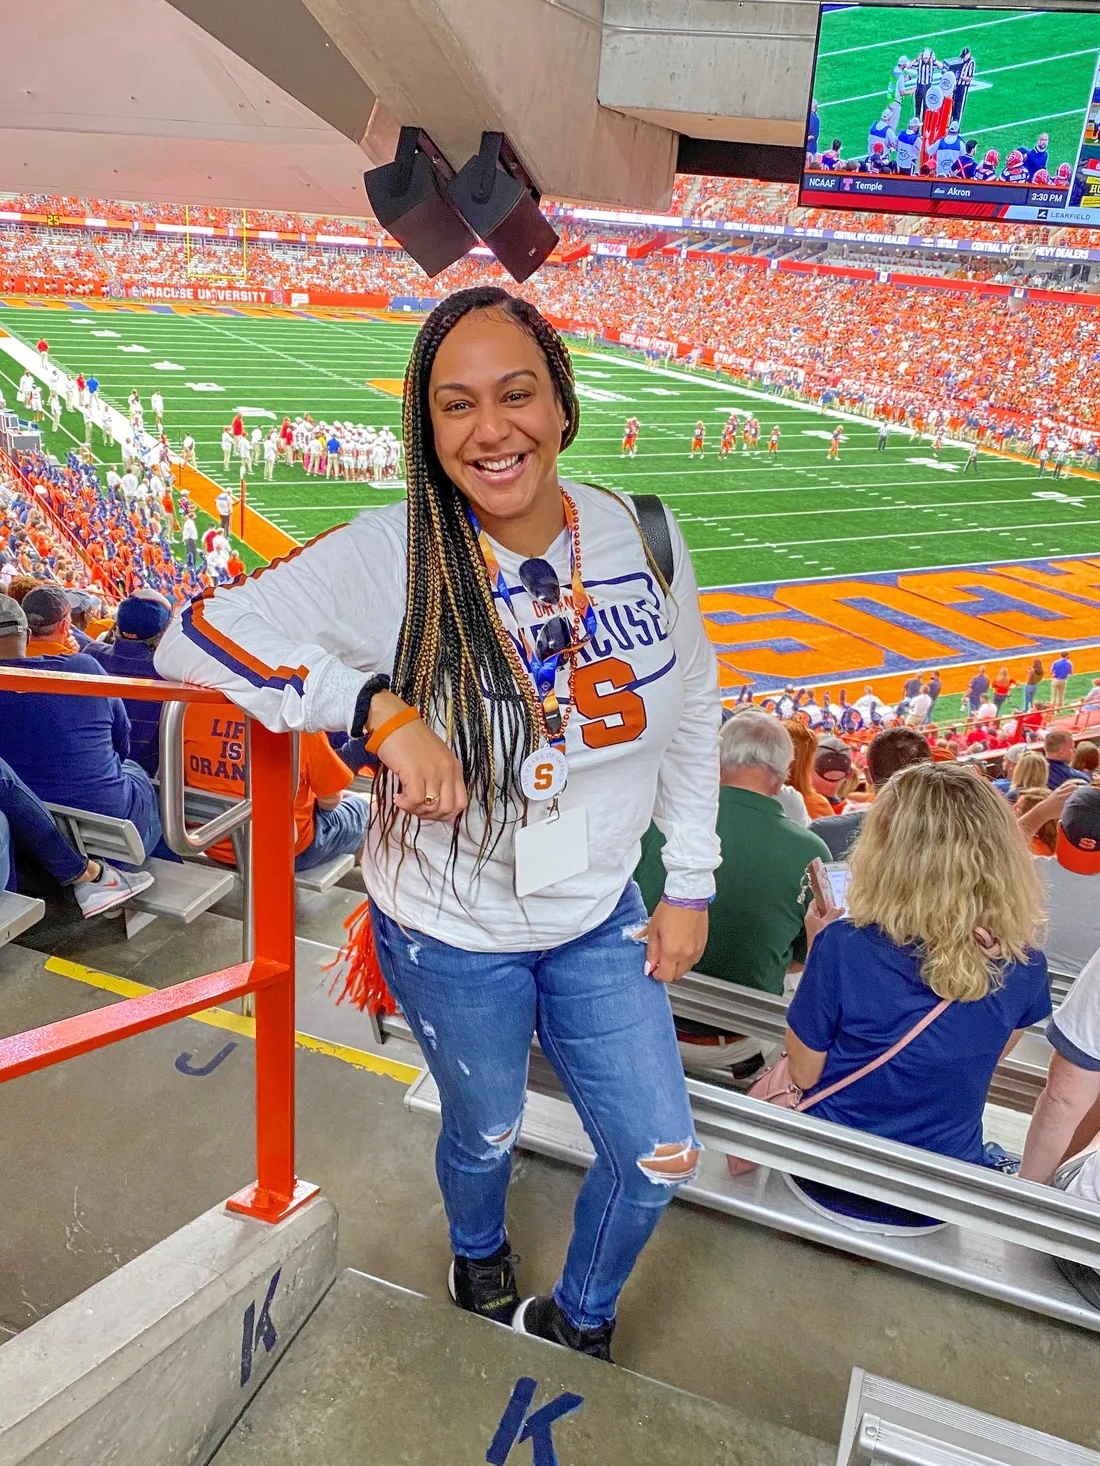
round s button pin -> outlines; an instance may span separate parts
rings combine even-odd
[[[543,747],[528,755],[521,766],[520,774],[522,791],[528,800],[537,801],[550,800],[561,794],[567,781],[568,767],[565,755],[557,748]]]

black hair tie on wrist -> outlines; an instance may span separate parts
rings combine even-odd
[[[385,674],[377,674],[364,683],[358,694],[349,733],[352,739],[362,738],[365,732],[373,697],[379,692],[390,690],[391,678]]]

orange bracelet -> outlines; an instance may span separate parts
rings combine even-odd
[[[402,727],[420,717],[419,711],[413,707],[407,707],[382,724],[370,737],[365,746],[367,754],[376,755],[381,746],[388,737]]]

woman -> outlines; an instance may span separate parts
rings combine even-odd
[[[1100,746],[1088,739],[1076,745],[1071,764],[1071,768],[1087,775],[1092,783],[1096,784],[1100,775]]]
[[[1017,684],[1011,677],[1007,666],[1001,666],[992,684],[992,699],[998,715],[1011,690]]]
[[[787,1051],[792,1081],[807,1094],[842,1079],[888,1050],[945,998],[950,1005],[894,1059],[813,1108],[813,1115],[981,1165],[983,1158],[982,1113],[994,1067],[1027,1027],[1051,1013],[1045,957],[1033,947],[1041,912],[1040,889],[1030,856],[1002,797],[964,765],[923,763],[898,771],[876,795],[852,851],[847,918],[826,924],[812,945],[800,986],[788,1010]],[[863,1231],[934,1225],[931,1220],[805,1180],[794,1183],[803,1195]]]
[[[810,820],[831,816],[836,812],[827,798],[815,789],[813,783],[814,763],[818,747],[817,737],[809,728],[794,718],[783,722],[793,741],[795,751],[785,784],[795,789],[802,797]]]
[[[1038,687],[1045,675],[1043,665],[1039,658],[1034,658],[1026,676],[1023,693],[1023,712],[1026,713],[1030,711],[1036,695]]]
[[[273,729],[365,731],[381,765],[363,867],[378,958],[438,1084],[444,1117],[436,1161],[455,1256],[449,1285],[460,1307],[607,1359],[617,1296],[675,1187],[693,1176],[698,1153],[666,988],[703,953],[719,851],[716,833],[720,707],[714,653],[703,626],[690,557],[671,517],[675,570],[669,593],[627,506],[613,493],[558,480],[558,454],[577,436],[578,408],[568,353],[554,329],[528,303],[490,287],[459,292],[437,306],[419,332],[406,373],[404,416],[408,501],[370,511],[243,583],[218,588],[186,611],[160,648],[162,672],[219,687]],[[521,1120],[534,1032],[584,1121],[597,1155],[581,1189],[568,1259],[553,1294],[519,1303],[504,1213],[511,1154]],[[632,875],[651,816],[665,834],[666,892],[649,923]]]
[[[1015,762],[1007,793],[1007,797],[1010,803],[1016,803],[1022,791],[1037,789],[1047,791],[1049,772],[1049,765],[1045,755],[1037,748],[1025,750]]]

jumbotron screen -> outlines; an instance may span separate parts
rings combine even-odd
[[[1100,227],[1100,12],[931,8],[907,4],[825,4],[821,6],[800,198],[801,205]]]

